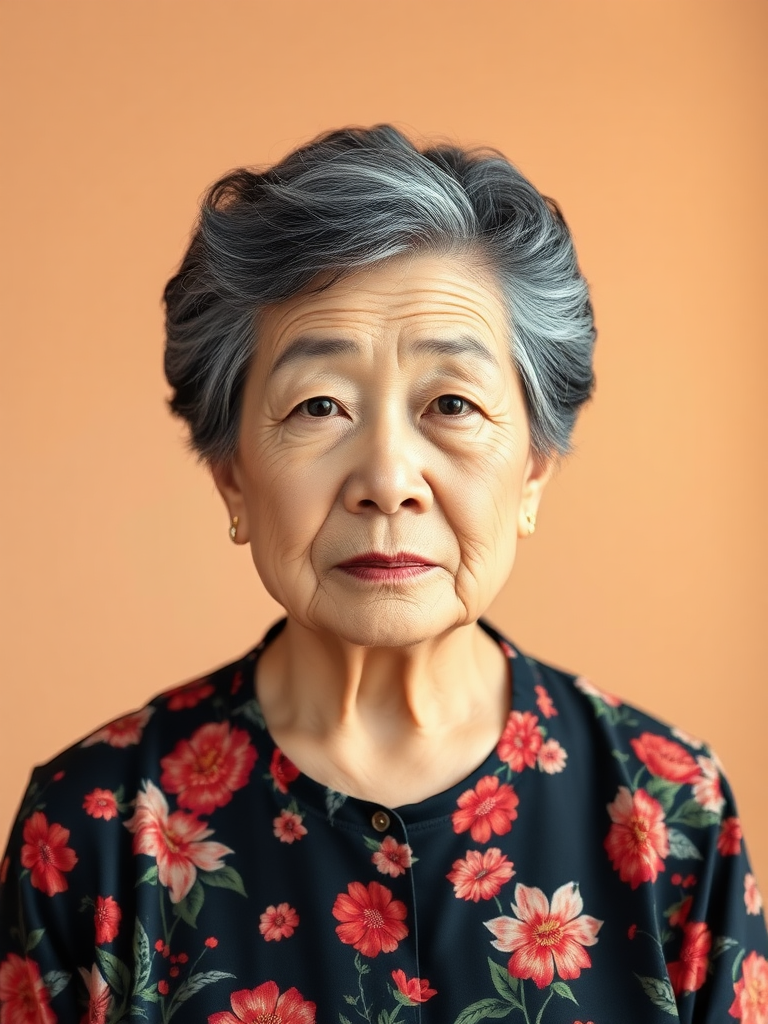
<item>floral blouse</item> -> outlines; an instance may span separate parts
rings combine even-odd
[[[106,1024],[122,1021],[241,1024],[473,1024],[491,1020],[527,1024],[664,1024],[668,1021],[768,1023],[768,944],[760,894],[749,865],[733,800],[712,753],[695,738],[669,728],[588,683],[525,657],[485,624],[510,661],[514,703],[498,746],[465,781],[420,803],[391,808],[330,791],[300,773],[272,742],[254,694],[254,668],[260,652],[284,626],[278,622],[256,649],[234,664],[159,696],[143,709],[107,725],[34,772],[0,869],[0,1020],[4,1024]]]

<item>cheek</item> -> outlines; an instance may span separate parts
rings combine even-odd
[[[487,448],[469,463],[462,466],[451,493],[456,497],[446,507],[447,517],[458,538],[461,551],[461,562],[456,582],[458,595],[463,604],[489,603],[507,579],[513,567],[517,543],[517,522],[522,490],[522,460],[512,456],[508,438],[505,444]]]
[[[252,533],[251,546],[255,565],[264,584],[274,598],[284,605],[290,606],[303,590],[313,591],[317,583],[312,563],[312,547],[328,514],[329,507],[328,480],[316,479],[309,467],[304,472],[277,460],[262,471],[259,485],[253,482],[251,508]]]

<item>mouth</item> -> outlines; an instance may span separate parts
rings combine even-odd
[[[338,564],[337,568],[345,573],[358,579],[376,582],[404,580],[421,575],[435,568],[437,564],[422,556],[405,552],[389,555],[378,552],[368,552]]]

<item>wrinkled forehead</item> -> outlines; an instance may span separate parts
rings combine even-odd
[[[509,353],[509,326],[500,288],[492,272],[459,256],[439,256],[422,254],[398,258],[349,274],[325,287],[321,284],[265,309],[257,324],[258,360],[268,373],[298,338],[335,339],[339,341],[378,342],[384,339],[406,347],[416,345],[426,354],[425,342],[463,339],[471,349],[472,338],[478,343],[476,354],[480,355],[480,345],[494,353],[499,361]]]

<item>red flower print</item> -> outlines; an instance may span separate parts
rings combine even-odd
[[[199,680],[192,683],[183,685],[166,692],[168,710],[175,711],[193,708],[214,692],[214,686],[204,680]]]
[[[664,859],[669,853],[668,831],[664,822],[664,813],[660,804],[640,788],[632,795],[627,787],[621,786],[614,801],[608,805],[608,812],[613,823],[604,844],[615,870],[619,871],[621,880],[629,883],[633,889],[645,881],[655,881],[659,872],[664,870]]]
[[[382,874],[386,874],[395,877],[404,874],[406,870],[412,866],[412,852],[409,845],[398,843],[394,837],[388,835],[381,843],[379,849],[372,854],[372,862]]]
[[[234,792],[246,785],[258,754],[245,731],[230,727],[228,722],[206,724],[197,729],[190,739],[179,741],[171,754],[162,758],[160,762],[163,769],[160,784],[164,791],[177,795],[178,806],[206,815],[230,802]]]
[[[69,886],[63,874],[72,870],[78,860],[75,851],[66,845],[70,835],[70,831],[55,823],[49,824],[44,814],[39,811],[33,813],[25,823],[23,831],[24,845],[21,851],[22,866],[31,870],[31,884],[49,896],[66,891]]]
[[[209,948],[216,948],[218,945],[218,939],[212,936],[205,939],[204,945]]]
[[[112,942],[117,935],[122,915],[121,909],[115,900],[110,896],[104,897],[98,896],[96,900],[94,917],[96,940],[97,945]]]
[[[538,725],[538,717],[530,712],[511,711],[506,726],[497,746],[497,751],[500,758],[507,763],[512,770],[517,772],[522,771],[524,767],[535,767],[537,755],[544,739]]]
[[[699,921],[685,924],[684,935],[679,960],[667,964],[668,973],[675,995],[697,991],[703,984],[706,978],[709,956],[712,944],[712,937],[707,924]]]
[[[79,968],[79,972],[85,984],[89,997],[88,1010],[81,1020],[81,1024],[106,1024],[107,1018],[112,1008],[112,997],[108,985],[94,963],[90,973],[84,968]]]
[[[688,896],[672,909],[668,919],[671,927],[683,927],[687,921],[693,902],[693,897]]]
[[[84,740],[81,745],[87,747],[102,742],[117,748],[122,748],[139,743],[145,728],[155,709],[151,707],[147,707],[108,724],[95,732]]]
[[[603,922],[581,913],[583,904],[577,883],[567,883],[556,890],[550,904],[541,889],[518,884],[515,889],[515,902],[511,906],[516,918],[502,916],[484,923],[495,937],[491,944],[499,950],[513,953],[507,966],[511,976],[524,979],[531,978],[540,989],[552,983],[556,969],[560,978],[567,980],[578,978],[582,969],[591,967],[591,959],[584,947],[594,945]]]
[[[38,965],[35,961],[10,953],[7,958],[0,966],[0,1006],[2,1006],[2,1024],[56,1024],[57,1018],[50,1007],[49,993],[41,977]]]
[[[717,814],[721,812],[725,802],[722,792],[717,764],[714,759],[700,755],[696,759],[700,768],[700,774],[693,786],[693,797],[704,809]]]
[[[276,787],[280,792],[284,794],[288,792],[288,785],[298,777],[300,771],[296,767],[280,750],[276,748],[273,753],[269,769]]]
[[[540,747],[537,757],[537,765],[540,770],[546,773],[551,774],[562,772],[565,767],[567,757],[567,753],[558,741],[554,739],[549,739]]]
[[[738,817],[728,817],[722,821],[721,827],[717,842],[717,849],[723,856],[734,855],[738,855],[741,849],[742,831],[740,821]]]
[[[537,695],[536,700],[537,707],[541,713],[546,719],[558,715],[558,711],[555,707],[549,694],[545,687],[537,684],[534,688]]]
[[[259,930],[266,941],[279,941],[283,938],[291,937],[299,923],[299,917],[296,911],[287,903],[281,903],[276,906],[268,906],[265,912],[260,915],[260,921]]]
[[[513,863],[497,848],[490,848],[483,853],[471,850],[467,852],[465,859],[459,859],[453,862],[452,870],[446,877],[453,884],[455,897],[470,901],[477,902],[494,898],[499,892],[501,888],[514,874]]]
[[[290,988],[281,995],[277,985],[274,981],[268,981],[251,990],[244,989],[231,994],[230,1001],[233,1013],[228,1012],[218,1012],[208,1016],[208,1024],[268,1024],[316,1024],[316,1004],[304,999],[295,987]]]
[[[613,707],[619,707],[621,703],[620,699],[611,693],[601,690],[585,677],[579,676],[574,681],[574,686],[587,696],[599,699],[608,706]]]
[[[307,834],[307,830],[303,823],[302,815],[283,809],[273,822],[273,834],[282,842],[290,844],[299,840]]]
[[[163,794],[151,781],[146,781],[144,790],[137,793],[134,816],[123,824],[133,835],[133,854],[146,854],[157,860],[159,882],[168,888],[171,901],[177,904],[187,895],[196,880],[198,868],[207,871],[216,871],[225,866],[221,858],[234,851],[218,842],[205,841],[213,832],[194,815],[179,811],[169,814],[167,802]]]
[[[432,997],[437,994],[437,990],[430,988],[428,979],[423,979],[415,978],[407,979],[403,970],[399,969],[392,972],[392,977],[398,990],[409,999],[412,1004],[423,1003]]]
[[[648,769],[654,775],[676,783],[691,783],[699,776],[699,768],[693,756],[679,744],[660,735],[644,732],[641,736],[629,740],[637,757]]]
[[[628,930],[627,935],[630,941],[634,940],[636,936],[637,932],[637,924],[633,923]]]
[[[744,880],[744,900],[747,914],[752,915],[759,915],[763,906],[763,900],[754,875],[746,872]]]
[[[516,819],[519,799],[511,786],[507,784],[500,784],[497,776],[486,776],[480,779],[474,790],[468,788],[457,800],[459,809],[452,814],[453,830],[458,834],[469,830],[472,838],[475,842],[484,843],[490,839],[491,834],[502,835],[510,832],[512,821]]]
[[[158,981],[157,986],[158,991],[162,996],[166,996],[169,992],[170,988],[169,983],[165,979],[161,979],[163,980]]]
[[[118,805],[114,793],[110,790],[96,788],[86,795],[82,806],[86,813],[95,818],[102,818],[106,821],[110,820],[118,815]]]
[[[57,782],[62,780],[65,776],[65,771],[59,770],[52,776],[52,781]]]
[[[741,1020],[743,1024],[765,1024],[768,1019],[768,961],[762,956],[753,951],[746,956],[742,964],[742,976],[734,986],[735,997],[728,1013],[733,1017]]]
[[[408,935],[408,927],[403,923],[407,912],[405,904],[393,898],[391,891],[374,880],[366,886],[359,882],[348,883],[348,892],[337,895],[332,912],[334,917],[341,922],[335,929],[342,943],[351,945],[366,957],[375,957],[381,952],[393,952],[400,941]]]

